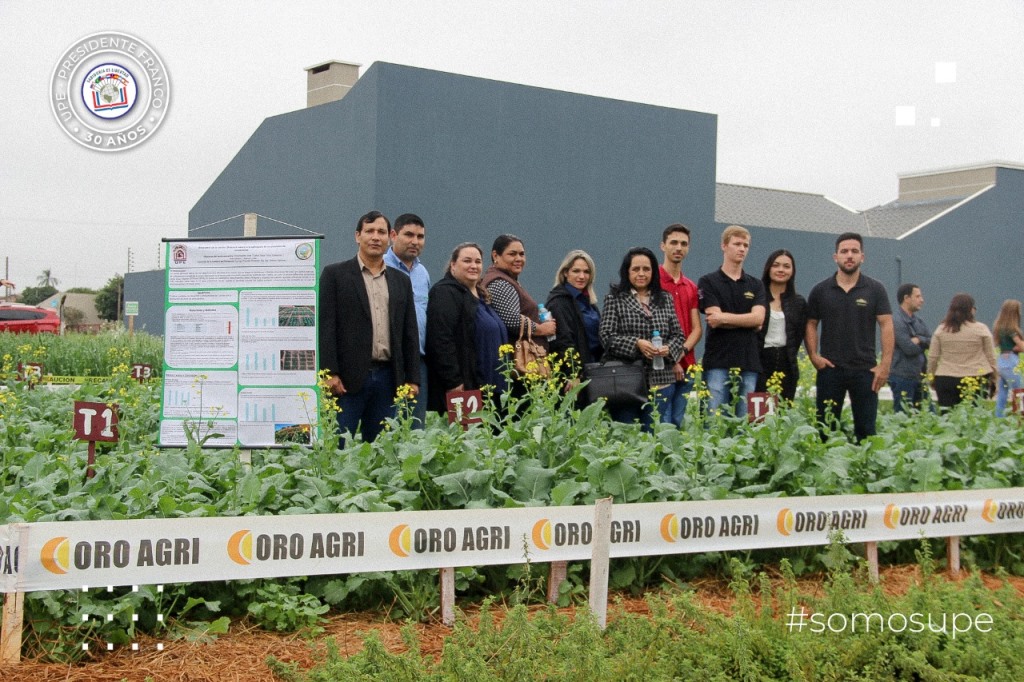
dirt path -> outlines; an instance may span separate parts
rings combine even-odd
[[[379,613],[333,615],[326,624],[324,633],[311,640],[295,634],[269,633],[241,622],[233,623],[229,634],[218,637],[215,642],[204,644],[176,641],[165,642],[162,652],[156,649],[157,640],[142,638],[137,653],[124,646],[110,653],[98,653],[93,660],[70,666],[24,661],[17,667],[0,668],[0,679],[4,682],[49,682],[53,681],[98,682],[142,681],[149,678],[157,682],[172,680],[180,682],[275,682],[275,678],[264,662],[271,655],[284,662],[295,662],[305,669],[313,664],[316,651],[328,637],[333,638],[341,652],[354,653],[361,647],[362,635],[375,630],[388,647],[402,648],[400,632],[403,625],[384,621]],[[729,614],[734,601],[725,581],[708,579],[694,584],[698,600],[711,609]],[[916,566],[884,568],[881,581],[886,593],[903,594],[920,575]],[[417,624],[422,652],[439,656],[449,629],[438,623]],[[632,613],[648,614],[647,603],[641,598],[619,596],[617,600],[620,608]],[[821,578],[800,580],[803,593],[821,591]],[[1024,578],[1010,578],[1011,583],[1024,596]],[[465,616],[472,623],[478,614],[475,607],[470,605]],[[984,576],[985,583],[994,588],[1000,584],[994,577]]]

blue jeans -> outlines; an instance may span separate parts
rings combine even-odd
[[[920,407],[923,395],[922,384],[920,377],[915,379],[891,375],[888,382],[892,391],[893,397],[893,410],[895,413],[907,411],[907,406],[916,409]],[[904,400],[910,404],[904,406]]]
[[[1004,352],[999,355],[997,363],[998,373],[998,383],[996,401],[996,416],[1002,418],[1005,414],[1010,390],[1022,388],[1022,377],[1015,371],[1018,364],[1018,355],[1014,353]]]
[[[614,421],[625,423],[632,423],[639,420],[644,431],[649,432],[653,431],[653,412],[655,405],[660,415],[664,415],[670,410],[670,392],[674,385],[669,385],[660,389],[655,390],[653,396],[653,402],[647,402],[640,406],[616,407],[609,407],[609,414]],[[660,421],[665,422],[664,417]]]
[[[737,417],[745,417],[747,413],[747,395],[755,390],[758,373],[753,371],[741,371],[737,379],[730,375],[730,370],[725,368],[704,369],[704,378],[710,395],[708,407],[709,412],[713,412],[722,405],[733,405]],[[736,390],[735,403],[732,393]]]
[[[688,397],[693,387],[692,377],[688,377],[669,385],[665,388],[668,404],[660,413],[660,422],[665,423],[671,423],[678,427],[682,427],[688,403]]]
[[[358,392],[348,392],[338,398],[338,404],[341,409],[337,416],[338,426],[341,433],[349,432],[354,435],[359,428],[364,441],[372,442],[382,430],[384,419],[396,417],[395,402],[396,388],[393,369],[389,364],[375,363],[371,367],[362,387]]]
[[[875,435],[878,403],[878,394],[871,389],[875,375],[869,370],[859,370],[834,367],[827,367],[817,371],[816,388],[817,417],[820,425],[823,429],[826,423],[826,415],[831,414],[838,426],[846,394],[849,393],[854,422],[854,429],[857,442],[868,436]],[[827,439],[826,434],[822,431],[822,440]]]

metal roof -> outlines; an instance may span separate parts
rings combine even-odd
[[[938,200],[915,202],[901,202],[897,200],[859,212],[847,208],[823,195],[721,183],[716,183],[715,221],[721,223],[836,234],[851,231],[874,237],[897,239],[920,227],[972,197],[972,194]]]
[[[822,195],[739,185],[716,183],[715,220],[721,223],[734,223],[744,225],[838,234],[849,231],[866,232],[866,223],[861,214],[846,208]]]

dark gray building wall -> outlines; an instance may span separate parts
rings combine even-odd
[[[977,305],[977,319],[991,327],[1002,302],[1007,298],[1024,299],[1024,287],[1021,283],[1021,236],[1024,232],[1024,215],[1021,211],[1021,199],[1024,195],[1024,171],[998,167],[996,186],[909,236],[896,242],[898,254],[903,262],[903,280],[921,285],[926,302],[921,314],[932,329],[941,321],[954,294],[965,291],[975,298]]]
[[[484,248],[486,260],[494,237],[510,231],[524,238],[529,258],[522,282],[535,297],[544,299],[560,259],[572,248],[588,249],[597,260],[599,289],[604,292],[626,248],[640,243],[656,248],[662,227],[681,220],[703,232],[714,230],[716,116],[511,84],[382,63],[371,66],[343,100],[267,119],[189,213],[190,228],[251,211],[325,234],[321,262],[328,263],[354,256],[354,226],[359,215],[376,207],[392,219],[402,212],[416,212],[428,223],[425,262],[435,280],[440,277],[452,246],[464,240],[478,241]],[[189,236],[225,236],[241,234],[241,218]],[[261,220],[259,234],[289,234],[280,226]]]
[[[477,241],[487,252],[496,236],[509,231],[525,239],[529,261],[522,280],[534,297],[543,297],[550,287],[558,264],[569,249],[584,248],[597,261],[599,290],[605,291],[628,247],[641,244],[656,248],[661,228],[680,219],[703,231],[713,227],[717,120],[715,116],[378,63],[380,80],[377,173],[378,207],[392,217],[404,211],[417,212],[428,224],[427,264],[437,277],[454,244],[467,240]]]
[[[134,329],[156,335],[164,335],[164,312],[165,270],[160,270],[127,273],[124,278],[125,301],[139,301],[139,315],[135,318]]]
[[[372,68],[343,100],[266,119],[189,212],[189,237],[242,236],[242,219],[238,218],[196,231],[198,227],[251,211],[320,234],[346,233],[350,238],[357,218],[375,202],[375,166],[377,77]],[[289,235],[306,233],[260,217],[258,235]]]

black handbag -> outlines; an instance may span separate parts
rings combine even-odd
[[[639,406],[649,401],[648,388],[644,368],[641,362],[627,362],[615,360],[609,360],[602,362],[585,364],[583,376],[588,382],[584,389],[584,394],[588,403],[592,403],[602,398],[606,400],[608,406],[613,407]]]

